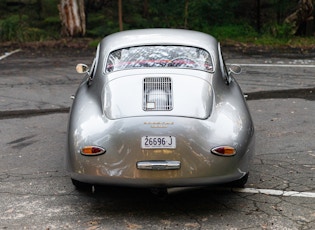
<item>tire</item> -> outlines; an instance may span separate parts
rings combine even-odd
[[[227,184],[229,185],[229,186],[237,188],[244,188],[246,183],[247,183],[248,179],[249,173],[246,173],[243,177],[237,180]]]
[[[88,183],[81,182],[72,178],[71,177],[72,183],[76,188],[77,190],[84,191],[91,191],[92,189],[92,185]]]

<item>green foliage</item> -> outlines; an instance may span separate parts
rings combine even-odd
[[[88,15],[87,26],[87,36],[92,37],[104,37],[104,36],[118,31],[118,22],[113,20],[108,20],[105,16],[104,14],[98,13],[92,13]]]
[[[266,34],[270,33],[273,37],[281,39],[285,39],[289,40],[293,35],[294,34],[293,25],[287,24],[288,23],[283,23],[281,24],[276,24],[269,27],[272,28],[268,31],[266,31]]]
[[[28,23],[28,16],[24,15],[18,16],[20,15],[13,15],[1,21],[0,22],[0,40],[3,41],[14,41],[18,42],[33,41],[38,41],[43,40],[47,38],[47,34],[44,30],[37,28],[31,27]]]
[[[50,17],[44,18],[38,25],[39,28],[48,29],[47,37],[55,38],[59,38],[60,37],[61,25],[59,16],[52,16]]]
[[[42,18],[50,17],[54,17],[58,16],[59,19],[58,13],[59,14],[57,5],[60,3],[60,0],[41,0],[37,2],[40,2],[40,14]]]
[[[219,25],[228,24],[232,22],[235,22],[235,11],[239,3],[235,2],[237,1],[225,0],[210,1],[208,0],[198,0],[194,1],[190,1],[189,8],[189,19],[193,25],[194,23],[195,25],[194,20],[199,18],[200,20],[206,22],[208,26],[212,26]]]
[[[59,3],[59,0],[42,0],[38,1],[31,1],[25,2],[28,4],[18,4],[18,1],[13,4],[7,4],[6,1],[1,1],[0,6],[0,42],[3,41],[26,42],[29,41],[40,41],[52,38],[58,38],[60,33],[61,26],[57,7],[57,3]]]
[[[214,26],[210,28],[207,32],[211,34],[219,40],[229,40],[229,39],[233,40],[244,41],[248,39],[249,38],[257,37],[258,33],[254,30],[254,28],[246,24],[232,24],[234,25],[228,24],[230,25],[220,26]]]
[[[257,1],[251,0],[146,0],[129,0],[127,1],[122,1],[123,7],[123,16],[124,30],[144,28],[183,28],[201,31],[211,34],[221,40],[234,40],[244,42],[248,42],[265,44],[286,43],[292,41],[292,26],[283,23],[284,18],[287,16],[295,9],[296,1],[288,0],[261,0],[261,9],[260,26],[257,25]],[[61,0],[38,0],[28,1],[32,4],[6,4],[6,1],[0,0],[0,41],[16,41],[20,42],[31,41],[39,41],[47,39],[56,39],[60,38],[61,26],[57,5]],[[87,21],[86,27],[87,31],[86,36],[94,38],[96,41],[105,36],[119,30],[118,19],[118,0],[99,1],[85,0]]]
[[[6,41],[15,40],[20,30],[23,29],[23,25],[20,24],[20,17],[16,15],[12,16],[7,18],[8,19],[2,20],[0,22],[0,39],[4,41]],[[23,20],[23,17],[22,18]]]
[[[94,39],[96,40],[91,40],[93,41],[89,42],[88,46],[94,48],[96,48],[101,40],[102,39]]]

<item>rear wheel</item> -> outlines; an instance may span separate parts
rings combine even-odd
[[[249,173],[246,173],[243,177],[239,179],[228,184],[229,186],[239,188],[244,188],[246,183],[247,183],[248,179]]]
[[[92,189],[92,184],[87,183],[76,180],[72,178],[71,179],[73,184],[76,188],[77,190],[86,191],[91,191]]]
[[[160,188],[152,188],[150,189],[152,194],[153,194],[161,199],[165,199],[168,195],[168,193],[167,188],[162,187]]]

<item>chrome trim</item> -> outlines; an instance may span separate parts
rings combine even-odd
[[[141,161],[137,162],[137,169],[144,170],[173,170],[180,169],[181,165],[180,161],[159,160],[158,160],[153,160],[149,161]]]

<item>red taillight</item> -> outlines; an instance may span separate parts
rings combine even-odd
[[[104,148],[96,146],[86,146],[81,149],[81,154],[83,155],[92,156],[104,154],[107,151]]]
[[[216,155],[223,156],[233,156],[237,153],[236,152],[235,148],[228,146],[220,146],[216,147],[212,149],[211,150],[212,153]]]

